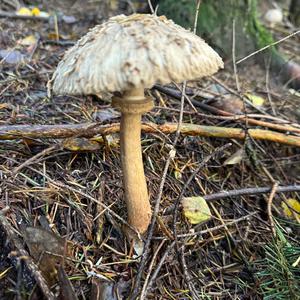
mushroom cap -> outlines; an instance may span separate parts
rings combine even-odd
[[[134,14],[129,16],[121,15],[113,17],[106,22],[93,28],[70,49],[66,53],[56,70],[50,83],[55,94],[83,95],[90,94],[98,94],[104,92],[123,92],[138,88],[151,88],[155,83],[166,84],[173,81],[178,82],[200,78],[215,73],[218,69],[223,67],[223,62],[220,56],[201,38],[171,21],[164,16],[160,16],[145,14]]]

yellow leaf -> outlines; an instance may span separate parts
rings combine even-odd
[[[182,178],[182,174],[181,174],[180,170],[176,169],[174,171],[174,177],[178,180],[180,180]]]
[[[188,219],[191,224],[198,224],[202,222],[204,222],[210,219],[211,217],[211,213],[208,205],[205,199],[201,197],[184,197],[182,201],[183,210],[184,216]]]
[[[265,99],[259,96],[247,93],[246,95],[249,100],[251,101],[254,106],[262,106],[264,104],[265,100]]]
[[[300,214],[300,203],[298,200],[290,198],[286,202],[288,203],[282,202],[281,207],[282,205],[283,211],[285,216],[291,218],[296,218],[296,219],[300,217],[296,215],[298,214],[296,213]],[[291,207],[292,209],[288,208]]]
[[[48,39],[51,40],[58,40],[59,39],[59,35],[56,35],[58,34],[54,32],[50,32],[49,34],[48,32]]]
[[[32,12],[29,8],[23,7],[22,7],[15,13],[18,15],[28,16],[32,16]]]
[[[37,40],[35,36],[34,35],[30,35],[26,37],[25,38],[18,41],[19,44],[24,46],[28,46],[36,44]]]
[[[68,150],[77,152],[88,151],[95,151],[100,149],[100,145],[97,142],[89,140],[90,139],[84,138],[67,138],[63,143],[63,147]]]
[[[31,12],[33,16],[39,16],[41,12],[39,8],[35,7],[33,8],[32,8]]]

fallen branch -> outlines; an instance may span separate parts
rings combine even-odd
[[[272,192],[272,187],[256,187],[252,188],[247,188],[220,192],[208,195],[204,195],[203,198],[207,201],[213,201],[231,197],[234,197],[250,195],[263,194]],[[300,185],[290,185],[288,186],[277,186],[275,193],[299,192],[300,192]],[[165,215],[171,214],[173,213],[175,208],[175,204],[174,204],[165,209],[164,212]]]
[[[224,116],[239,117],[235,119],[232,120],[239,122],[243,122],[248,124],[260,126],[277,130],[287,132],[291,132],[300,133],[300,128],[295,127],[290,125],[285,125],[272,123],[264,121],[254,119],[250,118],[245,115],[236,115],[232,113],[222,110],[216,108],[207,104],[201,102],[197,100],[193,99],[194,100],[190,100],[194,106],[198,107],[206,111],[208,111],[214,114]],[[155,85],[155,89],[156,89],[161,92],[174,98],[180,100],[181,98],[181,92],[173,89],[169,87],[159,86],[160,85]]]
[[[106,135],[119,132],[120,127],[118,123],[107,125],[100,125],[96,123],[83,123],[85,124],[67,125],[14,125],[0,126],[0,140],[10,140],[24,138],[66,138],[74,136],[79,137],[92,137],[96,135]],[[187,135],[208,137],[223,138],[244,139],[246,136],[244,129],[236,128],[231,128],[212,126],[204,126],[200,125],[183,123],[180,130],[181,134]],[[300,137],[289,135],[268,130],[256,129],[248,129],[247,133],[254,139],[275,142],[292,146],[300,147]],[[166,134],[175,133],[178,126],[176,123],[167,123],[160,125],[152,123],[143,123],[142,128],[143,132],[150,133],[156,133],[161,132]]]
[[[272,191],[272,187],[257,187],[255,188],[249,188],[234,190],[229,191],[225,191],[218,193],[213,194],[204,196],[205,200],[210,201],[221,199],[229,197],[234,197],[246,195],[252,195],[259,194],[268,193]],[[299,192],[300,190],[300,185],[291,185],[289,186],[279,186],[277,187],[275,192],[277,193],[294,192]]]

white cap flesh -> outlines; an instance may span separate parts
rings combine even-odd
[[[178,82],[196,79],[213,74],[223,67],[222,59],[204,40],[194,34],[162,16],[134,14],[129,16],[121,15],[110,18],[107,22],[95,27],[84,36],[70,49],[66,53],[56,70],[51,81],[54,93],[74,95],[98,94],[102,92],[123,92],[138,88],[151,88],[155,83],[166,84],[173,81]]]

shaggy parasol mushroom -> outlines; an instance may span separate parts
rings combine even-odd
[[[216,52],[199,37],[162,16],[138,14],[134,14],[129,16],[121,15],[113,17],[106,22],[94,28],[77,42],[65,55],[54,74],[52,80],[54,93],[59,94],[79,95],[98,94],[102,92],[118,93],[122,96],[113,98],[112,105],[121,111],[121,127],[120,136],[122,169],[129,224],[142,234],[147,230],[151,217],[151,210],[143,166],[141,144],[141,115],[153,107],[152,99],[144,96],[144,89],[152,87],[155,83],[166,84],[173,81],[178,82],[200,78],[214,73],[223,66],[222,60]]]

